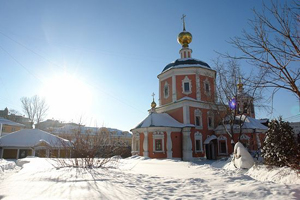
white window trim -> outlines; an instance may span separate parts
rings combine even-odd
[[[217,138],[218,142],[218,151],[219,155],[228,155],[228,152],[227,139],[225,136],[222,135]],[[221,153],[220,148],[221,150],[221,147],[219,141],[225,141],[226,149],[226,153]]]
[[[207,124],[208,130],[213,130],[214,128],[214,114],[213,113],[209,111],[207,114]],[[212,125],[210,128],[209,124],[209,120],[210,116],[212,120]]]
[[[242,134],[240,138],[242,140],[248,140],[249,142],[250,138],[250,137],[244,134]]]
[[[186,75],[185,77],[182,81],[182,93],[185,94],[191,94],[192,92],[192,86],[191,81]],[[189,83],[189,91],[185,91],[184,85],[185,83]]]
[[[154,132],[153,135],[153,152],[156,153],[161,153],[165,151],[164,140],[164,132]],[[156,151],[155,148],[155,139],[161,139],[162,141],[162,150],[160,151]]]
[[[202,134],[201,133],[197,131],[194,136],[195,150],[196,153],[203,152],[203,145]],[[196,140],[200,140],[200,150],[197,150],[196,147]]]
[[[204,87],[204,93],[208,96],[212,95],[211,94],[211,88],[210,83],[207,77],[204,81],[204,85],[203,83]],[[209,92],[206,91],[206,87],[207,83],[209,87]]]
[[[164,85],[163,94],[164,92],[164,98],[167,99],[169,97],[170,93],[170,88],[168,82],[166,81]],[[166,95],[165,91],[166,87],[168,91],[168,94]]]
[[[194,117],[196,129],[202,129],[203,127],[202,117],[202,113],[201,110],[197,109],[194,111]],[[200,124],[198,127],[196,124],[196,117],[199,116],[200,118]]]
[[[249,146],[250,144],[250,137],[244,134],[242,134],[240,138],[240,140],[246,140]]]

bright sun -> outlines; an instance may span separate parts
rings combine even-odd
[[[49,117],[53,117],[56,119],[67,121],[74,121],[78,119],[87,112],[90,108],[92,103],[93,95],[92,91],[88,85],[77,77],[76,76],[64,73],[64,74],[57,75],[50,79],[46,81],[42,90],[41,93],[42,96],[45,97],[46,101],[49,106]]]

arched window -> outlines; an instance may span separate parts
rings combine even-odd
[[[182,81],[182,93],[185,94],[191,94],[192,92],[192,86],[191,81],[186,75],[185,77]]]
[[[197,131],[194,136],[195,140],[195,150],[196,154],[198,152],[203,152],[203,147],[202,134]]]
[[[217,138],[218,142],[218,149],[219,155],[226,155],[228,154],[227,139],[225,136],[222,135]]]
[[[167,81],[166,81],[164,85],[164,98],[168,98],[169,96],[169,85]]]
[[[209,111],[207,114],[207,121],[208,129],[210,130],[214,129],[214,114],[213,113]]]
[[[202,125],[202,112],[198,109],[197,108],[194,112],[195,120],[195,124],[196,128],[200,129],[201,127],[201,130],[203,126]]]

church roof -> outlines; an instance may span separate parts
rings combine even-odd
[[[254,129],[258,132],[266,132],[268,129],[269,128],[260,123],[260,120],[258,120],[254,118],[247,116],[243,115],[241,116],[235,116],[236,120],[240,120],[244,121],[243,126],[242,124],[242,129]],[[224,130],[224,126],[222,125],[220,125],[216,127],[215,131],[219,132]],[[233,126],[234,130],[239,129],[239,124],[234,124]],[[229,130],[230,130],[230,124],[225,124],[226,129]]]
[[[68,140],[59,137],[44,131],[37,129],[24,129],[17,131],[4,136],[0,138],[0,146],[3,147],[32,147],[37,145],[42,142],[46,142],[48,144],[53,147],[65,147],[71,144]]]
[[[0,124],[9,125],[14,126],[25,127],[25,125],[11,121],[7,119],[0,117]]]
[[[188,124],[184,124],[179,122],[166,113],[158,113],[152,112],[140,123],[133,129],[135,129],[139,128],[154,127],[170,127],[177,128],[190,127],[195,125]]]
[[[211,67],[206,63],[200,60],[199,60],[192,58],[184,58],[182,59],[178,59],[173,62],[169,64],[164,68],[162,72],[166,71],[170,69],[179,68],[191,67],[195,67],[211,69]]]

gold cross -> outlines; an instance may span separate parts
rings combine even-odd
[[[181,20],[182,18],[183,24],[183,31],[186,31],[185,26],[185,19],[183,19],[187,16],[183,14]]]

